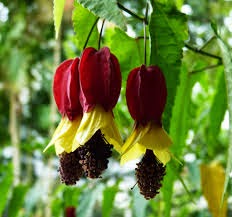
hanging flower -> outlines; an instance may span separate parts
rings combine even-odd
[[[60,163],[59,170],[62,182],[68,185],[73,185],[79,180],[83,173],[82,165],[79,163],[80,157],[79,153],[76,151],[72,152],[72,145],[75,135],[80,123],[82,116],[82,108],[79,99],[80,90],[79,83],[79,74],[78,70],[79,58],[70,59],[63,62],[59,65],[55,73],[53,85],[53,95],[59,111],[62,114],[62,118],[57,128],[54,133],[52,138],[50,142],[44,151],[53,145],[55,146],[55,150],[57,155],[59,155]]]
[[[141,65],[143,66],[133,69],[130,73],[127,82],[126,96],[128,108],[131,115],[135,121],[134,130],[125,143],[122,148],[121,164],[123,164],[130,160],[136,159],[143,155],[141,162],[137,164],[136,175],[141,194],[147,199],[153,198],[157,194],[159,189],[161,186],[161,182],[165,173],[165,165],[170,160],[171,156],[169,151],[169,147],[172,142],[168,135],[162,127],[162,122],[161,120],[166,102],[167,92],[165,80],[161,70],[156,66],[149,66]]]
[[[102,171],[107,168],[108,160],[106,159],[112,155],[111,149],[113,145],[116,150],[120,152],[121,144],[121,137],[115,124],[112,110],[116,104],[120,93],[121,85],[121,76],[120,67],[117,58],[112,54],[110,52],[109,48],[105,47],[97,51],[96,49],[89,47],[84,50],[79,63],[80,83],[80,102],[81,102],[84,114],[72,145],[72,152],[78,148],[81,155],[81,162],[86,175],[91,178],[99,177]]]

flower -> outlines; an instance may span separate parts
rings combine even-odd
[[[111,149],[113,145],[116,150],[120,152],[121,144],[121,138],[115,123],[113,113],[112,111],[117,102],[121,88],[121,76],[120,67],[117,58],[110,52],[109,48],[105,47],[99,50],[89,47],[84,50],[80,59],[79,68],[80,96],[80,100],[83,110],[83,117],[81,121],[72,144],[72,151],[78,149],[81,154],[81,162],[86,175],[91,178],[95,178],[99,177],[102,171],[107,168],[108,160],[106,159],[112,155]]]
[[[120,67],[117,58],[110,52],[109,48],[105,47],[97,51],[96,49],[89,47],[84,50],[79,64],[80,82],[81,93],[80,94],[80,101],[82,105],[84,114],[73,143],[72,150],[74,150],[81,145],[85,144],[96,132],[100,129],[107,141],[113,144],[116,150],[120,151],[121,138],[115,123],[114,122],[114,118],[112,110],[116,104],[120,93],[121,87],[121,76]]]
[[[61,181],[67,185],[74,185],[80,178],[84,172],[80,163],[80,154],[76,151],[72,153],[72,146],[73,140],[80,123],[82,116],[82,107],[79,100],[80,91],[79,82],[79,74],[78,70],[79,58],[67,60],[61,63],[56,70],[54,78],[53,87],[53,95],[59,111],[62,115],[62,118],[57,128],[54,133],[50,142],[47,146],[44,151],[45,151],[54,144],[56,153],[59,157],[60,164],[59,169]]]
[[[121,164],[123,164],[130,160],[138,158],[144,154],[142,161],[137,164],[136,175],[140,191],[144,196],[147,199],[153,198],[158,192],[158,190],[161,186],[160,182],[161,182],[165,173],[165,165],[170,160],[171,156],[169,148],[172,142],[168,135],[162,127],[162,115],[166,103],[167,91],[164,75],[158,66],[148,66],[143,65],[132,70],[128,76],[126,94],[127,103],[130,114],[135,121],[133,132],[128,138],[122,148]]]
[[[78,70],[79,58],[71,59],[65,61],[60,64],[56,70],[53,83],[53,95],[59,111],[62,115],[62,118],[57,128],[54,133],[50,142],[47,146],[44,151],[53,145],[55,146],[56,154],[58,155],[65,151],[65,152],[70,153],[72,150],[72,142],[76,133],[76,131],[79,126],[82,116],[82,108],[79,99],[80,90],[79,83],[79,74]]]

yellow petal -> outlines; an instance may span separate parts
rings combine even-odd
[[[140,157],[145,153],[146,149],[145,147],[140,145],[141,144],[136,143],[134,146],[124,153],[121,157],[120,164],[123,165],[129,161],[132,160],[136,159]]]
[[[114,119],[112,113],[112,111],[106,112],[101,106],[97,105],[98,106],[95,106],[93,110],[84,114],[77,132],[74,139],[72,147],[72,150],[74,150],[80,146],[80,145],[84,145],[95,133],[96,131],[100,129],[109,143],[113,145],[116,150],[120,152],[120,150],[122,142],[121,137],[115,123],[114,124]]]
[[[81,117],[77,117],[75,120],[71,121],[66,117],[62,117],[62,118],[58,126],[53,135],[51,140],[47,146],[44,150],[44,152],[50,147],[53,145],[55,145],[56,153],[60,154],[62,150],[68,153],[70,153],[72,150],[72,146],[73,140],[75,136],[77,130],[79,126],[81,119]]]
[[[153,151],[156,156],[164,165],[168,162],[169,162],[171,158],[171,154],[170,153],[169,148],[172,143],[172,141],[166,132],[163,128],[151,123],[146,126],[146,128],[150,129],[147,132],[138,142],[140,144],[148,149],[154,150]]]
[[[125,143],[122,148],[122,158],[121,163],[126,162],[130,159],[136,159],[138,156],[137,151],[133,158],[132,155],[136,151],[130,151],[131,149],[140,148],[139,152],[141,157],[141,150],[144,150],[144,154],[146,149],[148,149],[153,150],[153,151],[156,156],[164,165],[171,159],[171,155],[168,148],[172,143],[171,139],[170,138],[163,128],[156,125],[152,123],[149,123],[145,126],[140,125],[135,128]],[[140,147],[144,147],[143,149]],[[128,156],[128,160],[126,159]]]
[[[65,151],[64,148],[63,149],[57,141],[54,146],[55,146],[55,151],[57,156],[58,155],[64,152]]]
[[[201,184],[203,193],[205,197],[208,202],[208,206],[210,211],[211,212],[213,217],[226,217],[227,215],[227,198],[225,198],[222,207],[221,206],[221,202],[224,185],[225,179],[225,174],[224,170],[222,166],[216,163],[212,163],[209,165],[201,165],[200,170],[201,168]]]

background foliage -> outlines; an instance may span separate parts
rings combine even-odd
[[[132,130],[133,122],[126,107],[125,94],[126,79],[131,69],[144,63],[143,19],[145,15],[146,0],[130,0],[111,1],[85,0],[76,1],[68,0],[54,0],[54,5],[51,1],[39,0],[26,0],[14,1],[0,0],[0,115],[0,187],[1,191],[0,204],[0,216],[53,217],[65,216],[65,210],[73,206],[76,210],[76,216],[86,217],[91,216],[115,217],[126,216],[140,217],[165,216],[180,217],[185,216],[206,217],[232,216],[232,192],[231,188],[232,148],[232,60],[231,52],[232,42],[232,2],[221,0],[202,1],[186,0],[149,0],[148,24],[146,28],[147,36],[147,63],[160,65],[165,75],[168,89],[168,100],[163,118],[164,126],[173,139],[172,152],[177,160],[173,159],[167,166],[167,173],[160,193],[155,199],[147,201],[140,195],[137,185],[133,190],[129,189],[135,184],[134,169],[136,162],[132,162],[121,167],[118,162],[119,156],[115,153],[109,164],[109,168],[99,180],[82,179],[75,187],[67,187],[60,183],[57,171],[58,160],[53,151],[42,153],[60,119],[51,95],[51,87],[54,70],[63,60],[80,55],[93,24],[100,17],[90,37],[88,45],[97,48],[100,28],[103,19],[106,19],[101,46],[108,46],[119,59],[123,78],[121,95],[114,112],[122,137],[126,138]],[[225,183],[224,186],[210,183],[210,179],[203,182],[200,165],[211,165],[219,183]],[[222,201],[222,191],[227,204],[224,211],[219,211],[221,215],[212,210],[212,201],[216,201],[219,208]],[[211,190],[212,195],[205,195],[207,185],[214,186]],[[127,13],[123,6],[137,15],[137,18]],[[213,197],[219,193],[219,200]]]

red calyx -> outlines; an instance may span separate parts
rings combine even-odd
[[[131,71],[128,77],[127,83],[126,94],[127,103],[129,111],[133,119],[137,121],[138,123],[145,124],[149,121],[153,121],[158,124],[162,126],[161,119],[162,115],[166,103],[167,91],[166,85],[165,78],[161,70],[158,66],[152,66],[146,67],[144,64],[140,67],[136,68]]]
[[[84,112],[87,112],[93,108],[97,104],[102,105],[106,111],[111,110],[116,104],[120,93],[121,85],[121,73],[119,64],[117,58],[112,54],[110,52],[109,48],[105,47],[97,51],[96,49],[89,47],[84,50],[81,57],[79,65],[80,78],[80,82],[81,90],[80,99]]]
[[[78,70],[79,58],[74,58],[76,59],[70,59],[65,61],[60,64],[56,70],[53,83],[53,92],[54,96],[58,109],[61,114],[65,116],[66,115],[71,121],[75,119],[78,115],[82,114],[82,108],[79,99],[80,92],[79,81],[79,72]]]

